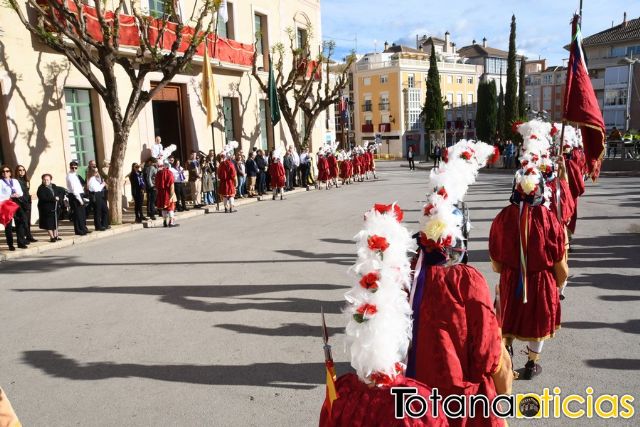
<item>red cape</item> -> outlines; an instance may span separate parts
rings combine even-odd
[[[15,212],[19,209],[19,205],[12,201],[13,200],[7,199],[9,200],[0,201],[0,224],[5,226],[13,219]]]
[[[171,193],[174,183],[174,178],[173,174],[169,168],[164,167],[158,171],[155,178],[155,184],[157,191],[156,207],[160,209],[165,209],[172,210]]]
[[[235,183],[236,175],[236,170],[229,159],[225,160],[219,165],[217,170],[219,186],[219,195],[223,197],[234,197],[236,193]]]
[[[281,188],[285,186],[285,170],[283,164],[280,162],[274,162],[269,165],[268,170],[270,177],[270,181],[272,186],[277,188]]]

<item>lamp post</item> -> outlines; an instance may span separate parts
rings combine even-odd
[[[630,119],[632,95],[633,71],[636,63],[640,63],[640,59],[636,59],[632,57],[625,57],[619,62],[623,64],[628,64],[628,76],[627,99],[626,107],[625,126],[625,131],[629,131],[630,127]]]

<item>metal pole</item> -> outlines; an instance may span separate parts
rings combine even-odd
[[[214,159],[213,158],[214,174],[214,184],[216,203],[216,211],[220,210],[219,202],[220,194],[219,196],[218,178],[218,174],[216,164],[217,154],[216,156],[215,137],[214,123],[211,123],[212,143],[212,147]],[[217,53],[218,33],[218,21],[216,17],[216,25],[214,35],[214,46],[213,59]],[[208,48],[207,44],[205,39],[205,48]],[[207,64],[208,67],[211,64]],[[213,71],[212,73],[212,79],[213,77]],[[214,94],[214,100],[215,98],[215,92]]]

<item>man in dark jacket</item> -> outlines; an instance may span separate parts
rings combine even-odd
[[[267,162],[264,156],[264,152],[258,149],[255,161],[258,169],[257,182],[258,180],[258,195],[261,196],[266,193],[266,174]]]
[[[248,179],[247,185],[248,193],[249,197],[255,197],[256,195],[255,189],[257,177],[259,172],[255,159],[255,152],[249,152],[249,157],[245,163],[245,168]]]

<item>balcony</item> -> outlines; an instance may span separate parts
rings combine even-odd
[[[605,85],[604,78],[593,78],[591,79],[592,85],[594,90],[603,90]]]
[[[371,112],[372,110],[372,105],[374,105],[370,103],[366,103],[362,105],[363,111],[367,112]]]
[[[372,124],[363,124],[361,128],[362,129],[362,133],[373,133],[374,131],[374,125]]]
[[[381,102],[378,104],[380,112],[381,111],[388,111],[390,107],[390,103],[388,102]]]
[[[391,131],[391,124],[389,123],[381,123],[377,126],[379,126],[378,132],[381,133],[387,133]]]

